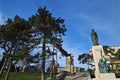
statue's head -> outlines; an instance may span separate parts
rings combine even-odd
[[[100,59],[99,62],[104,62],[103,59]]]
[[[95,32],[93,28],[92,31],[93,32]]]

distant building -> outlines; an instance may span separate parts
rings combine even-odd
[[[76,67],[74,65],[74,60],[72,56],[70,55],[66,57],[66,66],[64,67],[60,67],[57,69],[59,74],[61,72],[63,71],[72,72],[81,72],[85,71],[84,68]]]

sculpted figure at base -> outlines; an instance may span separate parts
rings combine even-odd
[[[92,29],[91,36],[92,41],[93,45],[94,46],[99,45],[98,41],[98,37],[96,31],[95,33],[94,29]]]
[[[100,59],[99,62],[99,67],[100,73],[110,73],[110,68],[108,64],[105,63],[107,62],[102,59]]]
[[[102,52],[101,54],[101,59],[100,59],[98,64],[100,73],[110,73],[110,68],[109,64],[106,63],[107,60],[102,57]]]

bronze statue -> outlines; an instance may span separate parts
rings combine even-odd
[[[99,45],[98,41],[98,37],[96,31],[95,33],[94,29],[92,29],[91,35],[93,46]]]
[[[110,73],[110,65],[105,62],[108,60],[104,59],[103,60],[102,54],[101,52],[101,59],[100,59],[98,64],[100,73]]]

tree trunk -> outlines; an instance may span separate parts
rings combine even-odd
[[[8,80],[11,68],[11,63],[12,63],[10,59],[9,60],[9,64],[7,74],[6,72],[5,80]]]
[[[43,41],[42,53],[42,57],[41,70],[41,80],[45,80],[45,47],[46,49],[45,42],[45,37]]]
[[[45,80],[45,56],[42,57],[42,58],[41,71],[41,80]]]
[[[5,60],[4,56],[0,62],[0,71]]]
[[[53,71],[54,60],[54,56],[52,55],[51,65],[50,70],[50,78],[53,78],[53,73],[54,69]]]
[[[6,64],[8,60],[9,59],[5,59],[5,60],[0,71],[0,78],[2,75]]]
[[[26,65],[25,67],[25,64],[22,68],[22,72],[25,72]]]

